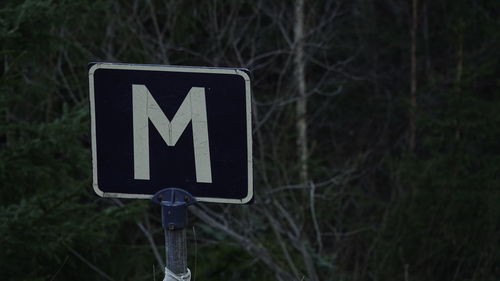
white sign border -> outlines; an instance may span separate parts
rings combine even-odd
[[[153,195],[145,194],[113,193],[100,190],[98,186],[97,173],[97,152],[96,131],[94,85],[94,72],[99,69],[141,70],[150,71],[184,72],[189,73],[233,74],[241,76],[245,81],[246,108],[247,136],[247,149],[248,183],[247,196],[242,199],[219,198],[205,197],[195,197],[197,201],[204,202],[223,203],[244,204],[249,202],[253,197],[253,171],[252,148],[251,106],[251,97],[250,78],[246,72],[241,69],[233,68],[219,68],[205,67],[183,66],[159,65],[133,64],[96,62],[89,68],[89,89],[91,128],[92,156],[93,178],[93,189],[99,196],[109,198],[147,199],[151,199]]]

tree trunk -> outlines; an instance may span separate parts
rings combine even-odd
[[[409,144],[409,148],[410,152],[414,152],[415,147],[416,143],[416,113],[417,103],[416,99],[417,85],[417,71],[416,66],[417,62],[416,55],[416,46],[417,16],[417,12],[418,0],[412,0],[412,17],[410,30],[411,32],[411,78],[410,101],[410,108],[409,125],[410,131]]]
[[[299,161],[299,165],[300,181],[304,183],[308,182],[308,166],[307,161],[308,157],[307,134],[307,101],[306,92],[305,69],[304,46],[304,0],[296,0],[295,5],[294,41],[294,76],[297,85],[298,98],[296,103],[297,131],[297,149]]]

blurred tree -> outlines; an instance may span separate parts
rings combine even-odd
[[[201,205],[192,209],[196,226],[189,238],[190,267],[198,280],[265,280],[499,280],[500,226],[499,149],[500,121],[498,112],[500,22],[498,1],[348,1],[247,1],[243,0],[179,1],[171,0],[95,1],[5,0],[0,5],[0,183],[0,273],[4,280],[149,280],[162,277],[163,238],[157,208],[144,201],[102,200],[92,193],[90,167],[87,62],[99,61],[245,67],[252,71],[255,178],[256,198],[253,206]]]

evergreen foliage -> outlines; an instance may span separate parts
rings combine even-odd
[[[253,78],[254,147],[256,200],[253,206],[204,205],[190,214],[195,228],[189,234],[189,266],[198,280],[453,280],[500,280],[500,67],[500,7],[497,0],[475,1],[417,1],[416,77],[411,77],[411,1],[367,0],[345,1],[306,1],[306,77],[308,92],[309,183],[300,183],[296,147],[296,87],[292,72],[294,9],[289,1],[172,1],[5,0],[0,5],[0,275],[2,280],[162,280],[162,269],[154,251],[163,256],[163,238],[158,208],[145,201],[100,199],[92,192],[87,63],[93,61],[241,67],[250,68]],[[409,149],[410,79],[417,80],[416,147]]]

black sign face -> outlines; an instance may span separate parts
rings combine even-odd
[[[242,69],[119,64],[107,63],[94,63],[89,70],[93,171],[93,186],[96,193],[103,197],[136,198],[151,198],[153,194],[162,189],[172,187],[183,188],[201,202],[248,203],[253,197],[252,170],[251,106],[250,79],[247,73]]]

